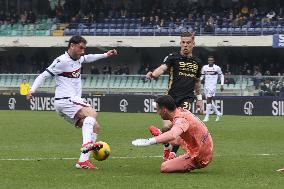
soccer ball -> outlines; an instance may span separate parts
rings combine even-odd
[[[103,147],[98,151],[93,151],[93,155],[94,159],[99,160],[97,161],[102,161],[108,158],[111,152],[111,150],[109,146],[106,142],[100,141],[96,143],[104,144],[103,145]]]

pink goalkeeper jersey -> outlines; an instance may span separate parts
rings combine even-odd
[[[183,145],[182,146],[191,156],[192,157],[196,157],[200,155],[204,155],[211,154],[213,150],[213,142],[210,133],[209,133],[207,128],[201,120],[189,111],[181,108],[178,108],[175,113],[173,123],[173,127],[177,127],[183,130],[183,132],[180,136],[182,140]]]

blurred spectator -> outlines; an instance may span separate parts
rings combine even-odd
[[[105,74],[111,74],[112,72],[112,70],[110,66],[107,65],[103,67],[102,73]]]
[[[247,5],[244,5],[241,9],[241,14],[244,16],[248,16],[249,14],[249,9]]]
[[[4,64],[3,60],[3,56],[0,55],[0,73],[3,73],[3,68],[2,68]]]
[[[5,14],[3,10],[0,10],[0,24],[4,24],[4,23],[6,19]]]
[[[21,84],[20,85],[20,95],[27,95],[30,91],[30,86],[26,79],[23,79]]]
[[[254,80],[254,85],[256,88],[257,90],[259,87],[259,85],[261,81],[261,77],[262,75],[258,66],[255,66],[253,75],[254,77],[253,82]]]
[[[271,85],[271,89],[272,91],[275,96],[281,96],[281,94],[280,93],[283,86],[283,83],[280,81],[272,81]]]
[[[271,76],[270,71],[268,70],[266,70],[264,74],[264,76]]]
[[[138,71],[138,74],[142,75],[146,75],[151,69],[150,65],[148,64],[143,64]]]
[[[208,20],[206,23],[204,28],[204,32],[209,33],[213,33],[214,31],[214,27],[213,23]]]
[[[228,84],[227,85],[231,84],[235,84],[236,83],[230,71],[226,72],[225,71],[224,78],[225,76],[224,84]]]
[[[27,22],[27,17],[28,15],[26,9],[20,16],[20,21],[22,24],[26,24]]]
[[[30,10],[27,16],[27,23],[35,23],[36,19],[36,17],[33,11],[31,10]]]
[[[284,83],[283,80],[280,84],[280,91],[279,95],[280,97],[284,97]]]
[[[270,80],[265,80],[265,81],[260,83],[260,87],[259,96],[273,96],[273,93],[270,87]]]
[[[24,73],[24,69],[26,61],[26,58],[22,51],[20,51],[20,52],[16,57],[16,72],[19,73]]]
[[[267,14],[266,16],[267,20],[268,21],[274,20],[273,19],[276,15],[276,13],[272,10],[270,10]]]
[[[99,69],[94,66],[91,66],[91,74],[100,74],[99,70],[97,70]]]
[[[244,75],[246,75],[251,76],[252,74],[251,70],[249,69],[247,69]]]
[[[121,75],[122,73],[122,69],[121,65],[118,65],[114,68],[113,73],[113,74],[117,75]]]
[[[141,27],[145,27],[148,26],[148,22],[145,16],[142,16],[141,21]]]
[[[122,73],[120,74],[125,75],[129,75],[129,69],[127,65],[128,64],[124,64],[121,70],[122,70]]]
[[[62,19],[63,15],[63,7],[61,6],[61,2],[62,1],[58,0],[58,3],[55,8],[55,16],[60,20],[58,21],[62,21],[63,17]]]
[[[13,12],[11,15],[11,23],[14,24],[18,22],[19,16],[15,13],[17,12]]]

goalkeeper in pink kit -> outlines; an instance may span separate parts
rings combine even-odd
[[[161,172],[165,173],[178,172],[188,172],[197,169],[203,168],[207,166],[211,161],[213,156],[213,141],[209,132],[207,128],[202,121],[189,111],[181,108],[177,108],[175,104],[174,99],[170,96],[167,95],[156,98],[157,112],[163,120],[169,120],[174,124],[170,130],[155,137],[146,139],[137,139],[131,142],[134,146],[146,146],[159,143],[163,144],[168,142],[175,145],[181,145],[186,152],[186,153],[176,158],[163,162],[161,166]]]

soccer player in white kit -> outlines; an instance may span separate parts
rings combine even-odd
[[[222,115],[217,109],[216,105],[214,104],[213,99],[215,95],[218,78],[219,76],[221,81],[221,86],[220,90],[223,91],[224,89],[224,76],[220,67],[219,66],[214,64],[215,62],[215,60],[213,56],[208,56],[208,65],[204,65],[202,68],[201,73],[201,80],[204,79],[204,93],[207,101],[206,110],[206,114],[204,119],[203,122],[208,122],[209,120],[209,115],[211,111],[212,108],[213,110],[217,116],[215,121],[219,121],[219,120]]]
[[[99,129],[99,123],[96,121],[97,113],[85,100],[81,98],[82,93],[81,78],[81,70],[82,64],[92,62],[100,59],[109,57],[118,54],[115,49],[109,51],[103,54],[90,54],[84,56],[87,42],[82,36],[74,36],[69,39],[68,50],[64,54],[56,58],[48,68],[36,78],[27,97],[28,100],[30,100],[38,87],[43,83],[45,79],[54,76],[56,83],[54,106],[57,113],[69,122],[82,129],[83,141],[80,157],[76,164],[76,168],[92,169],[96,169],[96,166],[92,164],[89,158],[90,154],[89,150],[97,150],[102,147],[99,143],[95,143]]]

